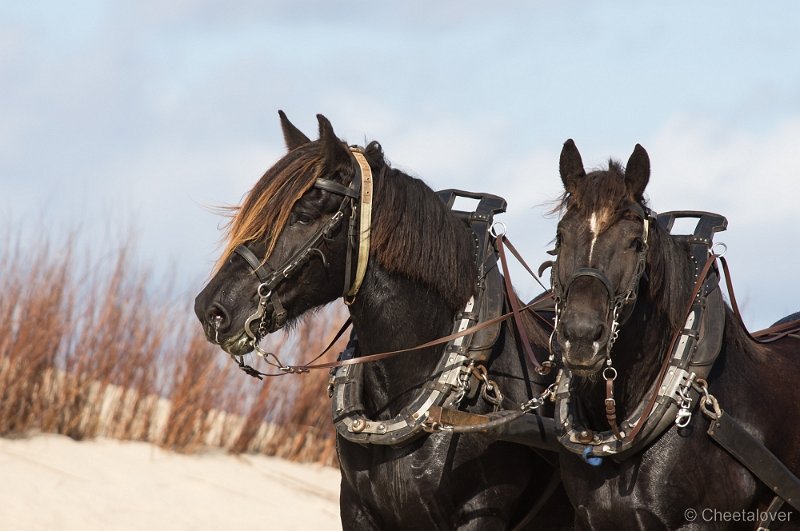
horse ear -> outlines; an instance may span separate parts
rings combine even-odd
[[[319,129],[320,137],[319,139],[323,157],[328,170],[332,172],[351,165],[350,153],[344,144],[334,133],[331,123],[325,116],[318,114]]]
[[[290,151],[300,146],[310,142],[310,139],[295,126],[290,122],[285,113],[281,110],[278,111],[280,118],[284,139],[288,150]]]
[[[627,163],[625,171],[625,179],[627,188],[637,202],[643,201],[643,197],[644,191],[649,181],[650,173],[650,162],[649,157],[646,151],[641,145],[637,144]]]
[[[585,172],[580,154],[573,140],[569,138],[564,144],[560,155],[559,170],[560,174],[565,190],[569,193],[574,193],[577,180],[585,176]]]

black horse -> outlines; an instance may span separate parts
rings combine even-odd
[[[260,338],[310,311],[345,295],[358,339],[358,356],[411,347],[450,334],[456,315],[475,292],[478,270],[472,233],[423,182],[388,166],[379,143],[373,142],[360,150],[374,179],[369,258],[360,288],[353,288],[359,277],[355,248],[363,231],[347,227],[358,199],[352,182],[365,178],[353,151],[337,138],[327,118],[318,115],[320,140],[311,141],[280,113],[288,153],[267,171],[232,215],[227,246],[213,278],[196,299],[195,309],[208,338],[236,357],[250,352]],[[348,529],[508,529],[521,521],[554,475],[553,453],[545,458],[526,447],[473,434],[425,433],[394,446],[352,442],[340,432],[337,442],[342,474],[340,501],[343,526]],[[361,402],[375,437],[389,418],[407,418],[406,406],[423,390],[436,384],[441,347],[436,346],[363,365]],[[507,403],[519,404],[542,392],[529,361],[518,351],[512,328],[504,325],[488,356],[488,378],[500,387]],[[571,525],[572,511],[562,490],[537,516],[536,528]],[[540,324],[530,323],[529,332],[540,356],[545,356],[548,333]],[[479,396],[463,396],[461,410],[491,412],[493,406]],[[365,435],[363,419],[348,423],[344,435]],[[262,268],[261,286],[252,273]],[[274,280],[288,263],[291,271]]]
[[[709,392],[724,410],[775,454],[796,475],[800,470],[800,407],[796,382],[800,371],[800,340],[789,338],[766,345],[753,340],[720,295],[718,271],[709,256],[710,235],[725,226],[724,217],[694,212],[707,226],[705,236],[681,237],[669,234],[670,216],[655,218],[642,197],[651,172],[648,153],[638,144],[625,167],[612,160],[607,170],[586,173],[574,142],[567,140],[561,153],[560,172],[565,190],[557,236],[557,256],[552,277],[560,313],[556,336],[565,368],[560,393],[570,398],[559,401],[556,419],[563,431],[562,469],[565,488],[576,509],[577,529],[674,529],[755,528],[754,511],[766,509],[774,496],[767,487],[707,435],[709,422],[695,406],[702,389],[700,375],[705,375]],[[796,528],[798,515],[785,504],[781,518]],[[678,391],[692,401],[670,406]],[[676,382],[673,395],[655,382]],[[679,363],[685,353],[693,352],[691,363]],[[669,378],[683,374],[684,380]]]

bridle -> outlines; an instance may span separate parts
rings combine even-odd
[[[627,208],[643,220],[642,238],[642,244],[637,253],[637,259],[635,269],[625,289],[617,293],[606,275],[598,269],[590,267],[583,267],[576,270],[570,277],[564,287],[559,280],[558,269],[558,259],[552,263],[551,283],[555,301],[556,322],[554,334],[558,332],[561,311],[568,299],[571,287],[580,278],[587,277],[596,279],[603,285],[608,297],[607,308],[607,315],[611,314],[611,326],[610,335],[606,345],[606,368],[603,376],[610,369],[609,373],[615,373],[612,368],[611,351],[618,336],[620,327],[630,318],[638,295],[638,291],[641,279],[645,273],[648,248],[649,229],[652,216],[641,205],[634,203]]]
[[[259,259],[245,243],[234,248],[234,253],[243,258],[260,282],[257,287],[258,305],[256,311],[246,319],[244,329],[254,348],[258,349],[259,340],[271,332],[284,326],[287,320],[287,313],[276,292],[277,288],[293,275],[315,255],[320,256],[324,267],[328,267],[327,259],[319,247],[322,242],[330,239],[350,210],[343,296],[347,305],[353,302],[363,282],[369,254],[372,198],[372,174],[369,164],[360,148],[351,147],[350,152],[355,160],[355,175],[348,186],[323,178],[317,178],[311,187],[341,196],[342,200],[336,212],[288,259],[274,271],[267,263],[267,258]],[[352,270],[354,244],[357,234],[359,239],[355,275]],[[267,307],[271,301],[273,309],[272,315],[267,315]]]
[[[551,280],[554,295],[556,320],[550,343],[552,353],[553,337],[559,332],[561,309],[568,299],[571,287],[580,278],[587,277],[596,279],[603,285],[607,294],[607,314],[611,314],[611,327],[605,350],[605,365],[602,376],[606,383],[606,396],[605,401],[606,417],[616,438],[621,441],[626,434],[620,429],[616,419],[616,402],[614,396],[614,382],[617,376],[612,360],[612,350],[619,334],[620,328],[631,316],[637,299],[640,282],[646,269],[651,213],[635,202],[627,208],[643,221],[641,245],[638,251],[635,269],[625,289],[617,294],[606,275],[598,269],[590,267],[579,268],[571,275],[564,288],[559,281],[558,268],[558,260],[553,262]]]

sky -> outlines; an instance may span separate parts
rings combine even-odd
[[[338,136],[354,144],[378,139],[392,165],[426,181],[432,187],[491,192],[508,198],[507,235],[534,266],[546,259],[558,220],[545,214],[561,191],[557,159],[564,140],[574,138],[588,168],[602,167],[610,156],[626,162],[636,142],[648,149],[653,170],[647,193],[653,210],[709,210],[727,215],[730,228],[717,239],[726,243],[737,295],[749,328],[759,329],[800,308],[800,287],[794,275],[800,260],[797,214],[800,125],[800,40],[795,36],[800,4],[790,1],[683,1],[652,3],[625,1],[420,1],[388,2],[151,0],[54,2],[33,0],[0,4],[0,218],[7,224],[0,233],[58,235],[71,229],[104,250],[124,245],[126,230],[135,234],[139,260],[158,275],[173,274],[177,294],[190,301],[205,282],[218,252],[220,218],[208,207],[236,203],[284,152],[277,111],[283,109],[295,124],[315,139],[319,112],[330,119]],[[513,280],[527,297],[538,293],[537,286],[516,267]]]

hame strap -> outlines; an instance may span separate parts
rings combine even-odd
[[[368,262],[370,247],[371,218],[373,195],[373,182],[371,169],[363,153],[355,148],[350,150],[358,164],[361,175],[361,195],[359,205],[359,231],[358,236],[359,240],[358,255],[356,267],[356,274],[352,284],[345,296],[345,301],[352,301],[358,293],[364,278]]]

